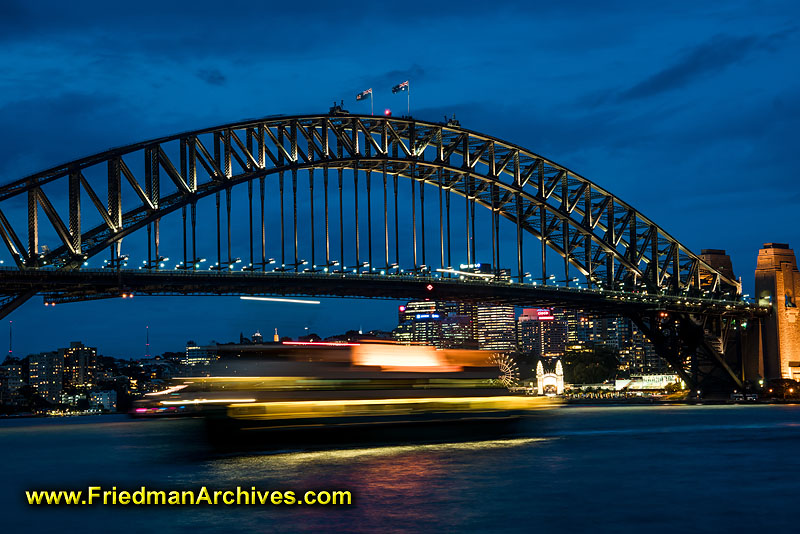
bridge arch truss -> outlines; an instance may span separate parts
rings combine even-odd
[[[566,284],[577,271],[587,287],[665,294],[711,294],[735,300],[740,285],[709,265],[648,218],[605,189],[574,172],[519,146],[451,124],[441,124],[405,118],[333,114],[264,118],[166,137],[115,149],[55,167],[0,187],[0,238],[19,269],[80,269],[88,259],[109,248],[112,262],[122,254],[122,239],[144,228],[148,234],[148,268],[160,268],[160,220],[176,210],[183,215],[183,268],[197,269],[196,205],[204,197],[217,196],[217,266],[229,265],[233,255],[230,249],[231,190],[242,185],[249,191],[249,269],[265,269],[268,262],[266,242],[271,231],[264,223],[264,190],[278,178],[281,198],[281,268],[300,269],[297,199],[300,175],[308,173],[311,213],[311,236],[306,245],[311,248],[311,264],[343,269],[347,262],[359,269],[366,264],[417,272],[432,268],[453,269],[454,263],[477,263],[475,206],[489,213],[493,270],[501,274],[501,247],[513,242],[517,263],[506,272],[523,283],[530,263],[523,236],[534,236],[540,243],[538,274],[527,278],[547,284],[557,269]],[[408,225],[397,209],[398,178],[411,184],[411,250],[401,250],[400,229]],[[344,236],[342,203],[343,173],[354,177],[355,235]],[[369,193],[377,174],[383,191],[383,236],[373,237],[374,193]],[[339,194],[339,251],[332,250],[332,236],[337,230],[329,216],[329,189]],[[366,232],[358,227],[358,187],[366,187],[369,214]],[[314,222],[314,186],[320,188],[320,173],[324,184],[325,222]],[[438,205],[438,218],[425,229],[425,191]],[[221,204],[227,212],[228,254],[223,256],[219,228]],[[466,234],[465,245],[453,255],[453,227]],[[284,194],[293,198],[293,225],[284,218]],[[345,262],[344,245],[355,240],[355,258]],[[452,220],[450,206],[462,201],[460,224]],[[324,226],[324,253],[313,249]],[[564,265],[552,266],[553,251]],[[431,241],[436,242],[437,257],[431,258]],[[87,224],[87,210],[99,223]]]

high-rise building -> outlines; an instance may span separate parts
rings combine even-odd
[[[772,305],[773,314],[762,320],[761,345],[758,355],[759,374],[770,379],[775,378],[800,379],[800,305],[800,277],[794,252],[789,248],[788,244],[766,243],[759,252],[755,274],[755,295],[759,303]]]
[[[516,347],[515,330],[515,310],[513,305],[479,305],[476,307],[474,324],[475,338],[481,350],[513,351]]]
[[[470,315],[456,313],[448,316],[443,319],[441,325],[441,348],[477,348],[477,344],[472,333],[473,329],[472,318]]]
[[[531,353],[535,356],[548,358],[562,356],[566,349],[568,341],[568,328],[567,317],[564,310],[545,308],[524,309],[519,319],[518,329],[520,350]]]
[[[60,401],[63,387],[64,357],[55,351],[41,353],[28,356],[29,364],[29,381],[35,392],[40,396],[49,402],[56,403]]]
[[[577,350],[589,348],[596,345],[603,345],[617,349],[622,370],[638,374],[656,374],[670,371],[667,362],[657,354],[652,344],[638,329],[630,319],[618,316],[603,316],[580,310],[552,308],[524,309],[518,323],[518,337],[520,350],[544,357],[560,357],[568,350],[573,349]]]
[[[398,325],[391,334],[395,340],[402,343],[417,343],[431,345],[441,348],[467,348],[475,346],[473,332],[473,317],[465,305],[426,300],[424,301],[412,301],[398,307]]]
[[[63,358],[64,372],[63,387],[70,388],[88,386],[92,385],[94,381],[94,376],[97,369],[97,349],[92,347],[88,347],[79,341],[69,343],[71,347],[58,349],[59,355]]]

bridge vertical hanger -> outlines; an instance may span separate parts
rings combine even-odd
[[[477,179],[470,177],[470,187],[471,191],[469,200],[470,214],[471,237],[470,244],[470,253],[472,260],[468,263],[478,263],[476,248],[477,244],[476,223],[475,209],[476,205],[477,185]]]
[[[351,119],[351,124],[352,142],[354,163],[353,167],[354,189],[355,225],[355,261],[354,265],[357,271],[360,272],[361,267],[360,244],[359,209],[359,193],[358,188],[359,174],[359,166],[360,146],[356,119]]]
[[[629,261],[633,264],[634,268],[638,269],[638,242],[637,223],[635,214],[631,214],[628,225],[630,234],[629,236],[628,253]],[[633,276],[634,280],[634,285],[635,287],[636,271],[629,273],[629,276]]]
[[[219,270],[222,270],[221,251],[221,191],[219,190],[215,194],[216,206],[216,226],[217,248],[217,262],[215,268]],[[214,151],[214,161],[218,169],[222,168],[221,140],[219,132],[215,132],[213,137]],[[218,176],[217,179],[221,180],[222,176]]]
[[[345,272],[344,249],[344,230],[343,195],[343,168],[341,163],[338,166],[338,182],[339,204],[339,242],[340,246],[339,261],[339,272]],[[343,157],[343,147],[340,139],[337,136],[337,159],[341,162]]]
[[[308,169],[309,185],[310,213],[310,234],[311,256],[311,266],[312,272],[316,270],[315,237],[315,225],[314,192],[314,169],[313,166]],[[310,138],[308,141],[308,150],[307,150],[309,161],[314,162],[315,158],[312,141]],[[311,127],[314,128],[313,124]]]
[[[373,267],[372,246],[372,231],[371,188],[371,169],[368,167],[365,171],[365,181],[367,205],[367,210],[368,256],[367,261],[369,265],[368,272],[372,272]],[[365,155],[367,159],[371,159],[371,143],[365,141]],[[369,132],[365,131],[364,133],[365,137],[370,136]]]
[[[158,145],[145,148],[145,194],[151,205],[156,213],[159,209],[160,197],[160,169],[158,155]],[[159,255],[160,235],[160,217],[157,217],[152,225],[148,223],[148,254],[147,267],[158,269],[160,257]],[[154,245],[155,257],[151,249],[151,245]]]
[[[260,210],[261,242],[261,267],[262,271],[266,271],[267,260],[266,257],[266,236],[265,213],[265,176],[262,174],[259,178]],[[265,169],[266,165],[265,154],[266,150],[265,141],[265,126],[260,124],[257,131],[258,153],[258,163],[261,170]]]
[[[537,197],[540,202],[539,209],[540,221],[539,219],[541,239],[541,276],[543,285],[547,285],[548,281],[546,255],[548,235],[547,234],[547,224],[545,199],[544,165],[538,166],[537,187]]]
[[[409,148],[411,154],[409,157],[410,161],[409,166],[409,175],[411,184],[411,203],[412,231],[413,269],[415,273],[418,268],[417,228],[416,224],[417,220],[416,215],[416,168],[415,161],[416,153],[415,149],[416,137],[415,125],[412,123],[405,126],[408,130]]]
[[[217,192],[215,196],[216,202],[216,230],[217,258],[217,262],[214,268],[217,269],[222,269],[221,252],[221,193]]]
[[[329,178],[328,174],[329,170],[330,150],[328,126],[328,120],[322,120],[322,135],[323,151],[325,162],[323,169],[324,203],[325,234],[326,268],[331,268],[330,245],[329,218],[329,186],[328,182]]]
[[[182,246],[183,256],[182,269],[188,269],[188,257],[187,234],[187,206],[184,204],[181,209],[182,213]],[[188,186],[189,182],[188,175],[187,146],[187,142],[186,138],[180,138],[180,172]],[[191,188],[189,188],[190,194],[194,192]]]
[[[225,189],[226,203],[226,228],[227,234],[226,238],[227,248],[227,262],[226,267],[230,268],[233,264],[231,236],[231,188],[228,184]],[[231,145],[231,129],[226,129],[223,135],[224,161],[224,180],[229,181],[232,176]]]
[[[393,175],[393,190],[394,212],[394,226],[395,234],[394,238],[395,248],[395,264],[399,272],[400,268],[399,245],[399,221],[398,198],[398,174],[396,171]],[[399,154],[399,148],[397,139],[393,139],[392,144],[392,156],[393,160],[397,161]]]
[[[113,157],[108,160],[107,167],[107,200],[108,198],[107,207],[109,217],[113,224],[116,232],[122,229],[121,183],[120,157]],[[110,245],[112,262],[112,267],[115,263],[116,259],[121,255],[121,239]],[[121,267],[121,265],[116,266]]]
[[[451,211],[451,189],[452,188],[448,187],[445,194],[446,211],[447,239],[447,267],[450,268],[453,266],[451,252],[451,219],[450,215]]]
[[[651,271],[651,279],[654,287],[658,287],[660,284],[659,261],[660,256],[659,253],[658,228],[651,224],[650,229],[651,236],[650,241],[651,251],[651,258],[653,258],[650,263]]]
[[[292,174],[292,195],[293,217],[293,241],[294,261],[293,263],[295,272],[297,272],[299,268],[298,243],[298,239],[297,194],[297,169],[293,167],[291,172]]]
[[[294,269],[297,273],[299,268],[298,243],[297,208],[297,168],[295,164],[298,162],[297,129],[296,121],[291,122],[290,136],[292,172],[293,215],[293,231],[294,253]]]
[[[359,166],[358,159],[356,159],[353,164],[353,175],[354,189],[353,193],[354,201],[354,217],[355,239],[355,257],[354,268],[360,272],[360,240],[359,217],[358,178]]]
[[[488,172],[493,181],[489,188],[490,198],[490,209],[491,223],[490,227],[492,252],[492,268],[496,278],[499,274],[499,258],[497,253],[499,244],[497,243],[498,239],[497,229],[496,204],[496,189],[494,181],[498,180],[495,155],[495,144],[492,140],[489,144],[487,152],[487,161],[489,168]]]
[[[285,270],[286,266],[285,251],[285,228],[284,205],[284,171],[282,169],[279,174],[280,220],[280,234],[281,256],[281,266],[278,270]],[[278,157],[278,164],[279,168],[284,169],[285,165],[284,150],[282,149],[284,145],[283,136],[283,129],[278,127],[278,133],[277,137],[279,148],[277,151]]]
[[[81,205],[80,201],[81,193],[81,171],[78,169],[72,169],[69,174],[68,188],[69,192],[69,232],[71,241],[70,245],[76,254],[81,254]]]
[[[443,171],[440,167],[437,171],[438,197],[439,220],[440,258],[440,268],[445,269],[444,254],[444,224],[443,201],[443,186],[442,182],[443,178],[442,175]]]
[[[253,179],[249,179],[247,184],[248,188],[248,225],[249,261],[248,270],[254,269],[256,264],[254,257],[254,241],[253,218]],[[250,154],[254,154],[253,147],[253,128],[247,128],[246,133],[246,143],[247,149]],[[249,162],[248,165],[248,171],[252,172],[254,170]]]
[[[410,182],[411,193],[410,197],[411,201],[412,235],[412,245],[413,269],[416,273],[418,267],[417,246],[416,210],[416,190],[415,192],[416,181],[414,177],[413,163],[411,163],[411,169],[410,173],[411,177]]]
[[[569,266],[570,252],[569,229],[569,224],[568,217],[570,213],[569,202],[569,174],[566,172],[562,172],[561,181],[561,209],[565,216],[562,220],[562,234],[564,266],[564,277],[565,285],[569,287]]]
[[[419,186],[420,202],[420,221],[421,229],[420,227],[421,245],[421,267],[427,267],[426,254],[426,243],[425,220],[425,213],[424,198],[425,184],[425,180],[420,180]]]
[[[606,224],[607,228],[605,242],[615,249],[616,246],[616,241],[615,228],[616,224],[615,219],[615,203],[613,198],[608,202],[607,213],[607,219]],[[616,279],[615,270],[615,265],[612,254],[606,254],[606,289],[611,290],[617,289],[614,286],[614,280]]]
[[[187,180],[189,188],[192,193],[190,205],[191,241],[192,245],[192,270],[197,270],[199,267],[199,259],[197,254],[196,239],[197,187],[197,140],[196,136],[190,136],[188,140],[188,175]]]
[[[27,199],[28,254],[29,266],[33,267],[37,266],[39,262],[38,241],[38,188],[32,188],[28,190]]]
[[[384,160],[381,165],[383,186],[384,223],[384,267],[387,271],[390,269],[389,258],[388,204],[387,183],[387,162]],[[383,120],[381,130],[381,145],[384,157],[389,155],[388,138],[388,122]]]
[[[231,187],[226,187],[225,191],[226,209],[226,226],[227,234],[226,238],[227,248],[227,258],[226,267],[230,268],[233,264],[231,240],[231,209],[232,205],[231,192]]]
[[[593,274],[594,269],[592,263],[592,241],[589,233],[584,234],[584,261],[586,269],[586,279],[587,289],[593,289]],[[584,225],[590,233],[594,227],[592,219],[593,207],[592,209],[591,187],[586,187],[584,191]]]

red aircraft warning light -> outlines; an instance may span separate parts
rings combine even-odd
[[[390,109],[388,108],[387,107],[384,111],[384,115],[388,117],[393,115]]]

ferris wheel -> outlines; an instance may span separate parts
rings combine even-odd
[[[500,373],[496,380],[504,387],[510,389],[519,386],[519,380],[520,376],[519,369],[515,361],[510,355],[503,353],[495,353],[490,356],[489,361],[490,364],[497,367]]]

